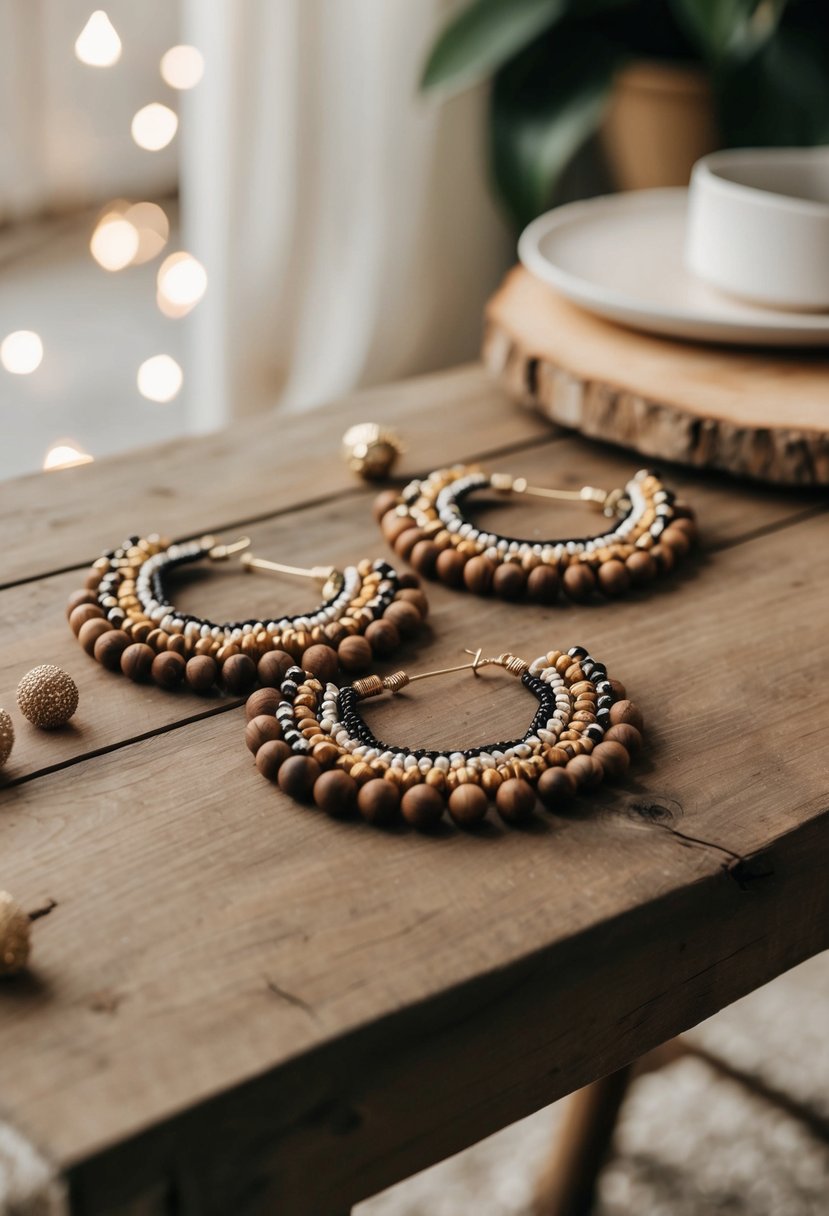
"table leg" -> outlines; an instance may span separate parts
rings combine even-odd
[[[598,1176],[607,1156],[620,1107],[625,1096],[635,1066],[631,1065],[607,1076],[576,1092],[569,1098],[564,1123],[547,1164],[539,1177],[533,1209],[536,1216],[586,1216],[591,1210]]]

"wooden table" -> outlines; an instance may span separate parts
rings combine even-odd
[[[288,561],[339,562],[388,553],[368,510],[372,492],[351,479],[337,452],[345,425],[374,418],[399,427],[408,445],[403,475],[469,457],[551,484],[616,484],[637,467],[628,455],[553,432],[469,368],[366,393],[308,416],[261,418],[226,433],[3,485],[2,689],[10,710],[17,681],[33,664],[54,661],[76,676],[82,701],[70,729],[43,735],[15,715],[18,737],[0,797],[0,881],[30,909],[52,898],[57,907],[36,924],[32,973],[0,986],[0,1122],[35,1146],[46,1168],[68,1181],[73,1213],[175,1212],[327,1216],[631,1060],[829,944],[829,807],[826,753],[827,523],[823,499],[666,469],[698,509],[703,540],[697,559],[651,594],[604,606],[531,607],[430,589],[430,628],[386,669],[443,666],[471,645],[527,655],[583,642],[621,678],[645,713],[649,747],[626,780],[520,832],[493,824],[481,834],[382,832],[291,803],[260,778],[244,745],[241,704],[135,686],[89,661],[67,629],[63,603],[90,559],[131,532],[252,534],[257,552]],[[529,713],[521,687],[491,672],[445,678],[370,709],[371,720],[425,746],[501,734]],[[210,614],[280,598],[291,610],[309,601],[310,588],[250,578],[224,565],[186,583],[181,602]],[[509,524],[545,527],[544,506],[509,508]],[[573,522],[565,511],[545,521],[550,533]]]

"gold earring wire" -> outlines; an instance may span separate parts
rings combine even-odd
[[[208,555],[211,560],[218,561],[227,560],[231,555],[246,549],[250,546],[251,542],[250,538],[245,536],[235,542],[228,544],[214,544],[210,547]],[[207,542],[214,538],[205,538]]]
[[[242,567],[248,571],[259,571],[305,577],[321,581],[325,581],[332,577],[336,572],[333,567],[315,567],[305,568],[254,557],[253,553],[245,552],[240,560]]]
[[[621,509],[629,509],[630,505],[629,501],[620,490],[606,491],[600,488],[586,485],[577,490],[567,490],[529,485],[525,478],[513,478],[507,474],[494,473],[491,477],[491,484],[497,492],[506,494],[513,492],[562,501],[578,501],[586,503],[608,514],[612,514]]]
[[[396,694],[409,684],[424,679],[465,670],[472,670],[475,675],[483,666],[496,665],[501,666],[512,674],[520,675],[528,668],[526,662],[508,653],[495,657],[482,657],[482,647],[474,651],[465,648],[465,653],[475,656],[472,662],[452,666],[410,676],[405,671],[398,671],[389,676],[382,678],[376,675],[367,676],[354,682],[353,688],[361,699],[379,695],[386,691]]]

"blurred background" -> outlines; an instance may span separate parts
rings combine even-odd
[[[341,392],[454,364],[477,356],[482,306],[512,260],[519,227],[554,202],[617,188],[685,184],[694,159],[721,144],[829,143],[829,27],[824,0],[332,0],[114,0],[102,11],[84,0],[0,0],[0,478],[215,428],[266,409],[305,410]]]

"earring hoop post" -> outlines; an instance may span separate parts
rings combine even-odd
[[[319,581],[326,581],[337,571],[332,567],[317,567],[305,568],[258,558],[248,552],[243,554],[240,560],[243,569],[250,571],[263,571],[273,573],[277,573],[309,578]]]

